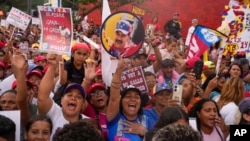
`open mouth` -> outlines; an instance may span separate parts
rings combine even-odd
[[[105,100],[101,99],[98,99],[97,101],[99,104],[103,102]]]
[[[72,103],[70,103],[69,102],[68,107],[70,110],[75,110],[76,108],[76,104]]]
[[[136,104],[132,103],[131,103],[129,104],[128,105],[128,109],[131,110],[136,110]]]
[[[215,123],[215,118],[209,118],[209,120],[211,123]]]

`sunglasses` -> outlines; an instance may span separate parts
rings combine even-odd
[[[90,96],[93,97],[97,97],[98,95],[102,95],[106,93],[104,92],[106,91],[103,90],[99,91],[95,93],[90,93]]]

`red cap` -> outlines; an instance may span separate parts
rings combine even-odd
[[[17,80],[14,80],[11,87],[13,89],[15,89],[17,85]],[[25,81],[28,87],[33,88],[33,84],[29,81],[27,80]]]
[[[6,65],[2,62],[0,60],[0,67],[1,67],[5,70],[6,69]]]
[[[95,90],[94,89],[98,88],[106,90],[106,88],[104,84],[102,83],[93,83],[93,84],[89,86],[88,91],[88,97],[90,94],[91,93]]]
[[[155,54],[150,54],[149,58],[148,56],[148,61],[155,61],[156,59],[156,58]]]
[[[36,63],[40,61],[46,60],[46,57],[41,55],[40,55],[36,57],[35,56],[34,62]]]
[[[188,59],[186,63],[186,67],[192,69],[193,69],[196,61],[198,61],[202,60],[198,57],[195,57]]]
[[[90,52],[90,50],[89,46],[85,43],[77,43],[72,47],[71,52],[73,53],[77,50],[81,48],[87,50],[85,51]]]
[[[95,68],[95,71],[97,76],[101,76],[102,74],[102,70],[100,66],[99,66]]]
[[[37,70],[34,70],[30,72],[26,75],[27,80],[28,79],[33,75],[35,75],[39,77],[40,78],[44,77],[43,76],[42,72],[41,72]]]

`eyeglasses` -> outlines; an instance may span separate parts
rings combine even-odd
[[[98,97],[96,96],[101,95],[105,94],[105,91],[103,90],[100,91],[95,93],[90,93],[90,96],[93,97]]]

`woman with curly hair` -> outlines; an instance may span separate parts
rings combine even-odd
[[[238,106],[238,105],[240,102],[244,97],[244,83],[241,78],[237,77],[230,77],[230,78],[224,85],[221,92],[221,95],[217,103],[220,111],[220,113],[226,124],[227,125],[239,124],[238,123],[238,121],[240,117],[240,112]]]

